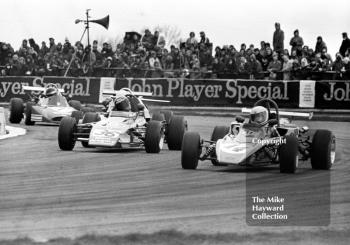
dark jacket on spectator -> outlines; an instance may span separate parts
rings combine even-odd
[[[341,46],[339,50],[340,54],[344,57],[347,50],[350,49],[350,39],[348,38],[347,38],[343,40]]]
[[[320,41],[322,42],[317,42],[315,48],[315,53],[321,53],[321,52],[323,48],[327,48],[327,47],[324,41]]]
[[[281,52],[279,53],[283,52],[284,48],[284,32],[281,30],[278,31],[276,30],[273,35],[273,47],[276,52]]]

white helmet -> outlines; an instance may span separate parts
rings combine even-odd
[[[250,113],[250,116],[251,122],[255,122],[260,124],[264,123],[268,121],[268,111],[265,107],[261,106],[257,106],[253,107]]]

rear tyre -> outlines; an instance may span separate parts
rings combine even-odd
[[[79,111],[80,110],[82,109],[82,105],[81,105],[80,101],[74,100],[70,100],[68,103],[70,106]]]
[[[162,123],[159,121],[150,121],[147,126],[146,130],[145,141],[145,149],[147,153],[159,153],[162,148],[163,148],[164,138],[164,132]]]
[[[22,99],[18,98],[12,98],[10,101],[10,114],[9,121],[12,123],[16,124],[20,123],[23,117],[24,110],[23,101]]]
[[[164,114],[157,112],[156,112],[152,114],[152,120],[157,121],[165,121],[165,117]]]
[[[82,121],[83,124],[88,123],[97,122],[101,120],[99,115],[97,114],[99,113],[92,112],[89,112],[85,113],[85,114]]]
[[[33,125],[36,123],[33,121],[31,121],[32,110],[32,106],[35,104],[31,102],[27,102],[26,104],[25,119],[25,125]]]
[[[286,143],[281,145],[279,148],[279,152],[280,172],[283,173],[295,173],[298,165],[298,143],[299,145],[297,138],[294,136],[288,135],[284,138],[286,139]]]
[[[71,113],[71,117],[75,119],[77,124],[79,123],[80,119],[82,119],[84,115],[85,114],[81,111],[74,111]]]
[[[174,115],[172,111],[168,110],[161,110],[160,113],[164,115],[166,123],[169,124],[171,120],[171,119],[173,116]]]
[[[194,132],[186,132],[183,137],[182,149],[181,160],[181,164],[183,169],[197,169],[199,157],[201,153],[200,137],[198,133]]]
[[[74,133],[76,132],[77,128],[75,119],[71,117],[64,117],[61,121],[59,126],[58,135],[58,143],[61,150],[70,151],[74,148],[76,141],[74,137]]]
[[[187,122],[183,116],[173,116],[167,128],[167,142],[169,150],[181,150],[184,135],[187,130]]]
[[[216,126],[213,131],[211,137],[211,141],[215,141],[215,142],[220,139],[222,139],[225,135],[229,133],[230,128],[226,126]],[[211,160],[211,161],[214,166],[218,166],[219,164],[217,160]],[[211,157],[215,157],[216,153],[214,151],[211,156]]]
[[[329,170],[332,166],[335,160],[335,137],[330,130],[317,130],[314,135],[313,138],[311,148],[311,165],[313,169],[316,169]]]

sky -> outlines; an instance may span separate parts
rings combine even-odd
[[[91,24],[90,39],[106,40],[118,36],[123,38],[125,31],[138,31],[148,28],[152,29],[157,26],[167,25],[180,30],[182,39],[186,39],[190,31],[194,31],[198,37],[200,31],[204,31],[214,46],[232,44],[238,49],[241,43],[253,44],[258,48],[262,40],[272,43],[272,38],[275,22],[280,22],[285,35],[285,48],[290,49],[289,42],[295,29],[298,29],[305,44],[314,49],[317,36],[322,36],[328,47],[329,53],[333,56],[339,49],[342,39],[341,32],[350,32],[350,0],[295,0],[291,1],[279,0],[179,0],[53,0],[0,0],[1,7],[0,24],[0,41],[10,43],[15,49],[19,48],[23,39],[34,38],[39,45],[43,41],[48,42],[48,37],[54,37],[56,42],[64,42],[65,36],[72,42],[79,40],[84,30],[84,23],[74,24],[75,19],[84,19],[86,9],[91,9],[90,13],[91,19],[100,19],[110,14],[110,25],[108,31],[98,24]]]

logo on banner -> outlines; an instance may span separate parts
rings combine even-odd
[[[315,81],[307,80],[302,80],[300,81],[299,98],[299,107],[310,108],[314,108],[315,106]]]
[[[100,80],[100,84],[99,99],[99,103],[101,103],[107,98],[111,96],[109,95],[104,95],[103,92],[105,90],[114,90],[115,86],[115,83],[116,79],[111,77],[102,77]]]

